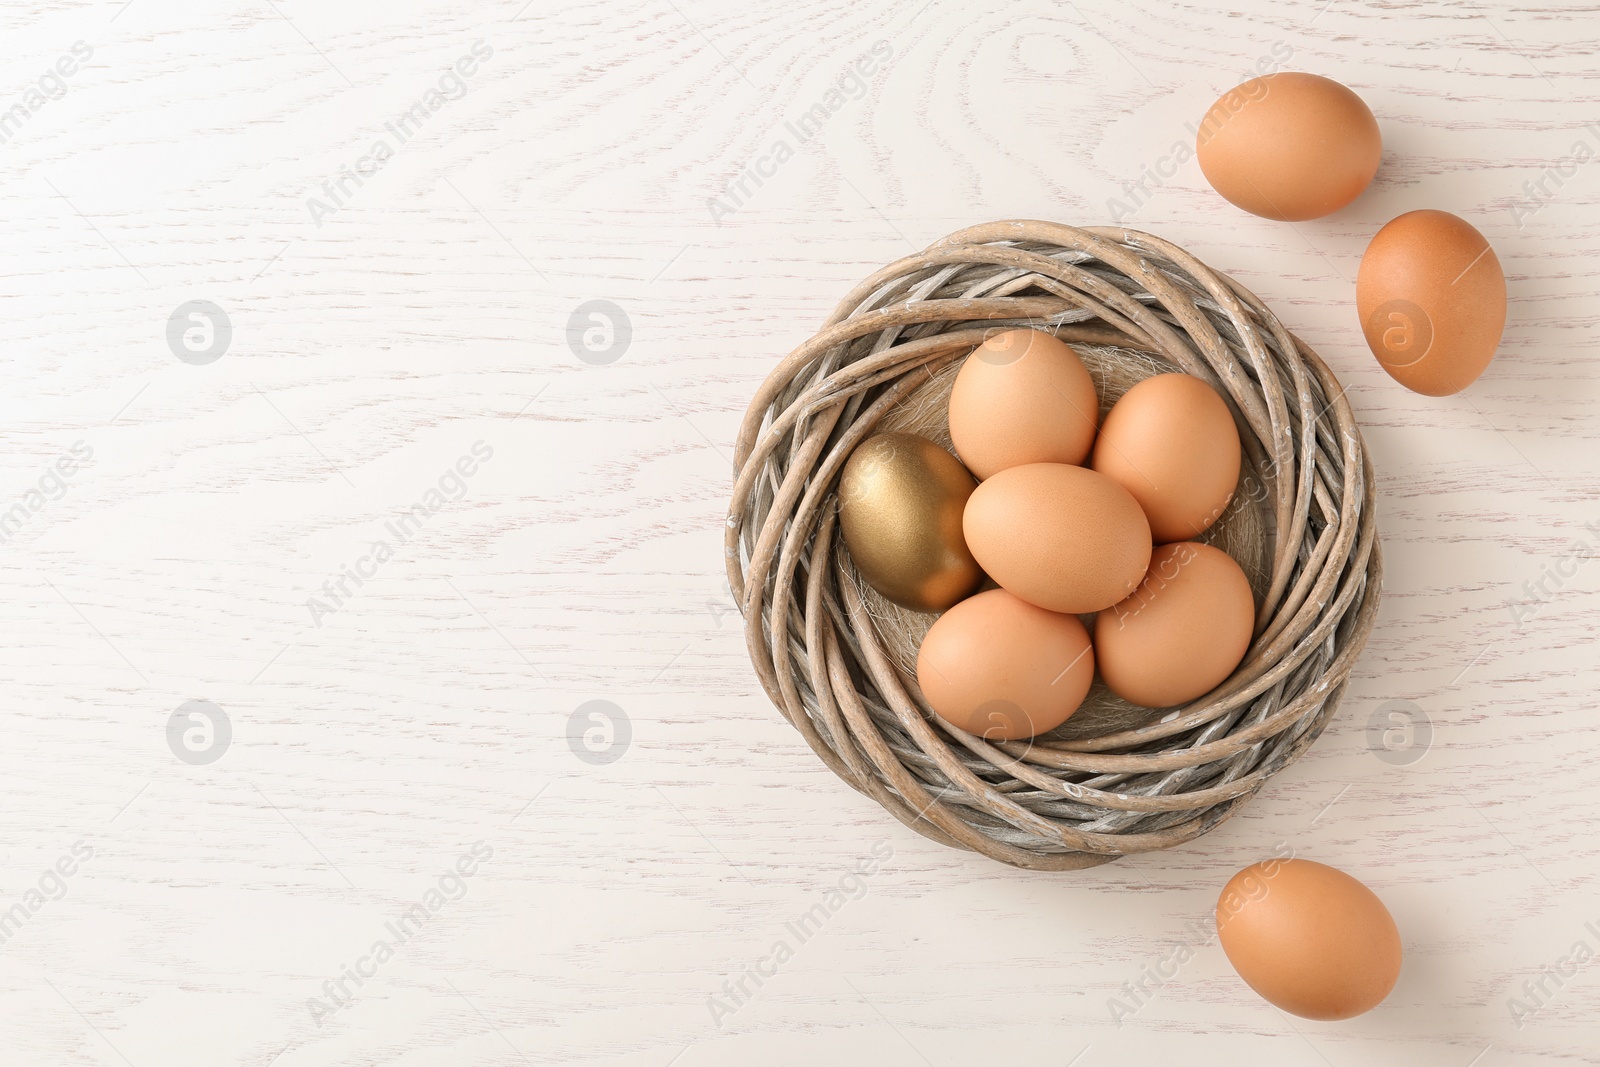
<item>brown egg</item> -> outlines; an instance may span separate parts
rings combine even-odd
[[[1402,945],[1396,924],[1381,900],[1365,884],[1335,868],[1301,858],[1273,859],[1244,868],[1229,881],[1219,897],[1215,916],[1220,943],[1236,971],[1255,992],[1282,1010],[1304,1018],[1331,1021],[1351,1018],[1377,1006],[1396,985],[1402,962]]]
[[[1184,542],[1155,548],[1147,575],[1132,595],[1096,616],[1094,637],[1101,676],[1112,692],[1133,703],[1154,708],[1182,704],[1206,694],[1229,677],[1245,655],[1254,631],[1254,600],[1248,581],[1240,566],[1223,551],[1202,543]]]
[[[1199,536],[1220,517],[1232,498],[1239,477],[1241,458],[1240,438],[1229,409],[1218,393],[1203,380],[1186,374],[1172,373],[1153,376],[1134,385],[1109,411],[1096,443],[1090,466],[1125,487],[1142,506],[1156,543],[1188,540]]]
[[[1463,219],[1441,210],[1416,210],[1398,216],[1378,231],[1363,254],[1356,285],[1357,307],[1365,339],[1385,371],[1400,384],[1422,395],[1443,396],[1460,392],[1480,376],[1495,354],[1506,321],[1507,291],[1499,260],[1482,234]]]
[[[917,681],[930,706],[947,723],[990,740],[1015,740],[1031,737],[1059,726],[1082,704],[1094,676],[1094,658],[1087,632],[1078,617],[1042,610],[1000,589],[978,593],[947,610],[929,629],[917,654]]]
[[[962,520],[965,504],[978,483],[947,450],[926,439],[903,433],[883,433],[859,444],[842,471],[839,489],[840,526],[844,541],[863,579],[887,599],[916,611],[935,612],[943,610],[973,591],[982,576],[963,536]]]
[[[1120,601],[1137,587],[1148,566],[1151,550],[1150,528],[1136,500],[1117,483],[1089,469],[1064,464],[1044,463],[1005,468],[981,483],[968,500],[963,523],[967,543],[983,570],[1007,591],[1049,611],[1078,614],[1096,611]]]
[[[1309,73],[1281,72],[1249,80],[1224,94],[1208,111],[1197,133],[1197,157],[1206,179],[1219,194],[1239,208],[1264,218],[1295,221],[1323,217],[1349,204],[1368,186],[1378,168],[1382,152],[1381,134],[1375,117],[1358,95],[1340,83]]]
[[[955,380],[949,402],[949,428],[957,454],[980,480],[1008,467],[1039,462],[1081,464],[1088,455],[1094,442],[1098,417],[1098,398],[1088,370],[1071,347],[1049,334],[1029,329],[1010,329],[992,334],[966,359]]]

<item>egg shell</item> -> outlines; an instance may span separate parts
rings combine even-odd
[[[958,456],[980,480],[1006,468],[1036,462],[1082,464],[1093,446],[1098,420],[1098,399],[1090,374],[1074,349],[1048,333],[1029,329],[1009,329],[992,334],[966,359],[956,377],[949,400],[949,429]]]
[[[1094,657],[1086,628],[1077,617],[1046,611],[997,588],[977,594],[955,605],[936,620],[920,645],[917,661],[917,681],[930,707],[948,724],[991,740],[1016,740],[1031,737],[1059,726],[1081,706],[1094,677]]]
[[[1241,443],[1232,415],[1220,395],[1207,382],[1185,373],[1155,375],[1135,384],[1109,411],[1093,451],[1091,467],[1125,487],[1142,506],[1156,543],[1190,540],[1202,534],[1222,515],[1231,500],[1240,475]]]
[[[967,544],[984,571],[1006,590],[1028,602],[1051,611],[1076,614],[1098,611],[1123,599],[1137,587],[1148,567],[1152,546],[1149,525],[1136,500],[1116,482],[1087,468],[1055,463],[1041,463],[1005,468],[982,482],[967,501],[963,523]]]
[[[1254,629],[1254,600],[1246,575],[1231,557],[1213,546],[1192,542],[1159,546],[1153,552],[1148,573],[1132,595],[1096,616],[1094,637],[1101,676],[1113,693],[1135,704],[1156,708],[1181,704],[1205,695],[1229,677],[1247,652]]]
[[[1382,154],[1381,132],[1373,113],[1355,92],[1331,79],[1303,72],[1279,72],[1247,81],[1226,92],[1208,110],[1197,132],[1197,155],[1204,176],[1218,193],[1240,209],[1268,219],[1298,221],[1329,215],[1355,200],[1375,176]]]
[[[1504,329],[1507,306],[1506,282],[1499,260],[1484,236],[1468,222],[1448,212],[1426,209],[1401,214],[1378,231],[1362,256],[1356,286],[1357,308],[1366,342],[1384,370],[1403,386],[1422,395],[1441,396],[1457,393],[1478,379],[1493,358]]]
[[[1257,994],[1282,1010],[1304,1018],[1329,1021],[1347,1019],[1373,1009],[1390,993],[1398,978],[1404,953],[1396,923],[1380,899],[1364,883],[1333,867],[1305,859],[1291,858],[1259,862],[1237,873],[1222,890],[1215,913],[1219,940],[1233,968]]]
[[[983,575],[964,539],[962,524],[965,504],[978,483],[952,455],[933,441],[906,433],[882,433],[862,441],[845,464],[839,486],[840,527],[846,546],[862,578],[885,598],[915,611],[934,612],[943,610],[973,591]]]

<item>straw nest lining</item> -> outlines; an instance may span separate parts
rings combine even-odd
[[[935,840],[1027,869],[1078,869],[1188,841],[1212,829],[1317,738],[1335,708],[1375,618],[1382,570],[1373,509],[1373,471],[1342,389],[1324,364],[1250,292],[1163,239],[1132,230],[1009,220],[965,229],[873,274],[845,297],[819,333],[785,358],[757,391],[739,432],[726,540],[729,581],[742,607],[751,659],[772,702],[835,773],[913,829]],[[1084,352],[1105,406],[1139,378],[1171,368],[1203,378],[1228,400],[1240,430],[1245,460],[1236,502],[1208,538],[1231,552],[1251,576],[1258,604],[1256,635],[1243,663],[1222,686],[1191,704],[1153,713],[1118,702],[1097,685],[1087,705],[1057,731],[1027,741],[989,742],[944,724],[926,707],[909,664],[930,617],[896,609],[860,583],[838,538],[835,490],[840,470],[857,444],[877,431],[908,428],[949,444],[941,410],[953,368],[994,328],[1045,328]]]

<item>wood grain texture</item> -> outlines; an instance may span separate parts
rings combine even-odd
[[[1518,1028],[1506,1003],[1595,933],[1600,771],[1593,694],[1600,685],[1596,374],[1600,169],[1583,164],[1530,213],[1527,189],[1600,135],[1599,19],[1590,5],[1243,3],[1238,13],[1195,2],[601,0],[587,4],[107,1],[13,3],[0,16],[0,116],[81,40],[94,54],[1,142],[0,338],[6,357],[0,504],[9,509],[81,440],[94,455],[0,547],[0,659],[6,680],[0,914],[81,841],[94,852],[0,946],[0,1062],[104,1065],[815,1064],[1400,1062],[1451,1067],[1597,1062],[1600,971],[1582,969]],[[1072,875],[1027,874],[924,842],[831,776],[762,697],[731,610],[719,551],[736,423],[757,383],[871,270],[965,224],[1013,216],[1099,224],[1210,103],[1280,41],[1297,67],[1347,81],[1379,115],[1387,151],[1375,186],[1334,218],[1289,226],[1243,216],[1209,192],[1192,160],[1148,188],[1127,223],[1173,240],[1260,294],[1345,382],[1377,468],[1387,596],[1340,713],[1318,744],[1231,821],[1192,846]],[[1247,992],[1204,933],[1217,891],[1236,869],[1288,847],[1369,882],[1396,914],[1408,955],[1399,986],[1379,1011],[1342,1025],[1289,1020]],[[1421,206],[1458,212],[1490,237],[1507,271],[1512,307],[1499,358],[1464,396],[1432,401],[1397,388],[1364,350],[1352,287],[1364,242],[1390,216]],[[306,604],[482,440],[494,454],[319,627]],[[320,1026],[307,1006],[480,840],[493,855]],[[318,225],[308,205],[482,40],[493,54]],[[880,40],[892,57],[730,213],[710,210]],[[214,700],[232,721],[232,746],[212,765],[182,763],[167,746],[168,716],[189,699]],[[221,360],[193,367],[167,348],[167,317],[196,298],[224,307],[235,333]],[[625,309],[633,340],[614,363],[586,363],[567,344],[568,317],[593,298]],[[1432,720],[1432,749],[1411,765],[1384,763],[1369,746],[1368,718],[1401,699]],[[596,698],[627,713],[632,743],[615,763],[585,763],[569,744],[569,717]],[[795,951],[732,1015],[714,1020],[707,1002],[789,937]],[[1107,1003],[1185,942],[1194,955],[1118,1025]],[[844,903],[803,943],[788,926],[844,884]],[[852,874],[876,846],[893,851],[868,877]]]

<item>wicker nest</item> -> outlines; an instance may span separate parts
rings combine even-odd
[[[1010,220],[967,228],[873,274],[847,295],[818,334],[788,355],[757,391],[739,432],[725,546],[730,583],[742,607],[751,659],[772,702],[836,774],[927,837],[1027,869],[1071,870],[1186,842],[1212,829],[1316,740],[1336,707],[1376,615],[1381,575],[1372,467],[1343,391],[1324,363],[1247,290],[1165,240],[1133,230]],[[1212,533],[1251,573],[1259,607],[1255,637],[1242,664],[1218,689],[1185,706],[1153,712],[1120,705],[1097,685],[1088,705],[1057,731],[1023,742],[990,742],[947,725],[928,710],[908,661],[932,617],[897,611],[863,586],[839,543],[835,491],[840,470],[856,445],[875,431],[909,425],[946,442],[941,403],[954,368],[991,330],[1013,326],[1047,329],[1086,352],[1105,405],[1136,379],[1173,368],[1205,379],[1230,402],[1245,455],[1236,501]]]

